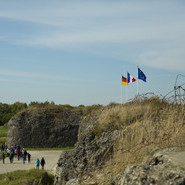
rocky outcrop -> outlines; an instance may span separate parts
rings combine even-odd
[[[166,148],[172,146],[183,146],[185,139],[185,133],[184,114],[183,107],[181,107],[157,103],[152,104],[148,104],[144,102],[144,104],[136,104],[126,105],[126,109],[122,106],[108,107],[103,110],[99,110],[93,115],[84,117],[80,123],[78,138],[78,140],[73,151],[67,151],[62,154],[58,162],[55,180],[55,185],[79,185],[112,184],[119,185],[126,184],[130,185],[135,184],[160,184],[160,179],[162,179],[163,184],[169,184],[173,181],[180,184],[184,184],[184,176],[180,168],[176,167],[174,168],[164,156],[158,156],[145,164],[140,166],[135,164],[140,164],[150,158],[155,151],[155,148]],[[125,171],[126,167],[133,164],[134,165]],[[123,174],[115,178],[119,173]]]
[[[131,166],[126,169],[123,175],[119,175],[114,181],[112,184],[117,185],[173,185],[181,185],[185,184],[185,174],[183,169],[173,165],[168,157],[169,156],[158,155],[156,156],[155,156],[144,164],[141,165]]]
[[[57,107],[51,108],[31,108],[19,113],[12,118],[8,123],[8,131],[7,144],[10,145],[14,144],[18,144],[25,147],[63,147],[72,146],[76,143],[80,119],[81,119],[81,113],[79,112],[65,110]]]
[[[93,131],[95,124],[97,121],[97,116],[95,116],[89,120],[87,117],[84,117],[80,124],[78,141],[75,145],[74,150],[70,151],[64,151],[61,155],[58,161],[56,173],[55,178],[55,185],[67,184],[68,185],[78,185],[87,180],[87,184],[94,184],[94,181],[90,182],[89,178],[93,176],[93,173],[95,169],[104,167],[105,163],[110,160],[113,154],[113,147],[118,135],[118,131],[108,132],[104,132],[100,137],[95,135]]]
[[[116,132],[112,132],[114,133],[107,133],[103,136],[100,138],[95,139],[92,135],[85,138],[87,139],[83,142],[79,142],[75,145],[75,149],[72,151],[66,151],[62,153],[58,162],[56,176],[56,184],[59,185],[62,181],[64,185],[66,183],[71,184],[67,181],[74,181],[79,182],[76,184],[80,184],[83,180],[92,176],[94,170],[98,168],[102,168],[107,160],[110,160],[113,153],[113,150],[114,138],[116,138]]]

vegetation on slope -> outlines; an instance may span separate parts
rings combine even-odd
[[[170,104],[166,102],[162,102],[158,99],[152,98],[148,100],[132,102],[121,105],[117,105],[109,106],[103,108],[100,114],[94,131],[96,135],[99,135],[104,132],[108,131],[119,130],[123,129],[128,126],[142,121],[147,122],[153,123],[154,125],[162,121],[174,123],[175,124],[180,121],[181,122],[185,121],[184,118],[185,107],[184,105],[174,104]]]
[[[0,174],[0,185],[25,185],[36,184],[43,185],[47,184],[48,185],[52,185],[54,181],[54,176],[50,174],[43,170],[33,169],[31,170],[22,170],[16,171],[9,173],[4,174]]]
[[[8,129],[6,126],[0,126],[0,143],[5,143],[6,141]]]
[[[82,114],[87,114],[93,110],[103,106],[99,105],[95,105],[89,106],[80,105],[75,107],[68,104],[64,105],[55,105],[55,103],[53,101],[49,102],[50,101],[41,102],[33,101],[32,103],[31,101],[29,105],[25,104],[27,103],[16,102],[12,104],[0,103],[0,126],[5,125],[13,116],[19,112],[23,111],[23,110],[28,108],[29,109],[34,109],[37,111],[39,110],[37,109],[57,108],[60,110],[71,111],[79,111],[84,113]]]
[[[113,136],[115,140],[106,151],[106,152],[102,154],[102,159],[97,159],[101,162],[101,166],[97,166],[93,176],[95,182],[103,182],[110,180],[115,177],[120,173],[123,172],[128,165],[141,163],[149,158],[156,150],[164,148],[175,147],[181,147],[185,146],[185,105],[181,104],[173,104],[161,101],[157,98],[152,98],[147,100],[130,102],[122,105],[117,105],[113,104],[99,109],[95,111],[93,116],[89,122],[95,124],[92,130],[93,140],[90,144],[89,149],[94,148],[101,139],[105,141],[105,137],[111,135]],[[98,146],[99,150],[95,154],[103,152],[102,147],[106,146]],[[86,138],[81,142],[85,142]],[[90,151],[86,151],[88,154]],[[109,176],[105,175],[109,173]],[[102,178],[106,177],[106,179]]]
[[[27,108],[27,104],[25,103],[24,103],[17,102],[13,104],[12,105],[0,103],[0,125],[5,125],[11,118],[13,116],[17,113],[26,108]]]

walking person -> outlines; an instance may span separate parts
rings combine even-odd
[[[14,155],[13,151],[12,150],[9,156],[10,162],[11,163],[13,163]]]
[[[26,155],[24,153],[22,157],[23,161],[23,164],[25,164],[26,159]]]
[[[23,147],[23,164],[25,164],[27,153],[27,152]]]
[[[31,154],[29,153],[27,153],[28,159],[28,163],[32,162],[31,161]]]
[[[4,152],[2,153],[3,165],[5,162],[5,156]]]
[[[25,162],[26,160],[27,153],[26,149],[22,150],[24,151],[23,154],[24,156],[25,154]]]
[[[17,157],[19,161],[21,153],[21,152],[19,147],[18,146],[17,153]]]
[[[10,155],[11,155],[11,163],[13,163],[15,152],[14,147],[12,147]]]
[[[12,158],[10,157],[12,157],[10,153],[9,156],[10,164],[12,162]]]
[[[40,163],[39,157],[38,159],[37,157],[36,164],[36,168],[39,169]]]
[[[44,157],[42,157],[41,162],[42,169],[44,169],[45,161]]]

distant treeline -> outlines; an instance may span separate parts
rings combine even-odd
[[[16,102],[16,103],[9,105],[11,104],[1,103],[0,104],[0,125],[4,125],[5,124],[9,121],[11,117],[15,115],[17,113],[26,108],[27,108],[27,104],[25,103]]]
[[[14,115],[23,110],[29,108],[33,107],[43,108],[52,107],[56,107],[62,109],[60,108],[67,110],[74,110],[83,111],[84,115],[85,114],[94,110],[102,106],[103,105],[97,104],[99,105],[94,105],[88,106],[80,105],[76,107],[72,106],[68,104],[62,105],[56,105],[54,101],[48,102],[50,101],[41,102],[33,101],[28,104],[27,103],[17,102],[12,104],[0,103],[0,126],[5,125]]]
[[[43,103],[37,102],[32,102],[28,105],[25,103],[17,102],[13,104],[0,103],[0,125],[5,125],[14,115],[23,110],[31,106],[38,105],[52,105],[56,104],[53,102],[49,102],[47,101]]]
[[[62,104],[56,105],[54,101],[48,102],[50,101],[41,102],[33,101],[28,104],[27,103],[17,102],[12,104],[0,103],[0,126],[4,125],[16,114],[21,111],[25,109],[34,107],[41,108],[53,107],[68,110],[75,110],[82,111],[84,115],[92,111],[101,107],[103,106],[99,104],[95,105],[88,106],[80,105],[75,107],[68,104],[60,105]]]

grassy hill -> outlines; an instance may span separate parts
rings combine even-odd
[[[148,100],[131,102],[123,105],[117,105],[113,104],[105,107],[100,107],[91,111],[90,114],[85,116],[80,125],[78,142],[75,146],[74,151],[61,157],[60,162],[58,167],[59,173],[63,174],[62,169],[65,169],[65,173],[68,178],[75,178],[75,176],[71,170],[77,171],[76,175],[79,179],[78,174],[85,174],[80,177],[80,179],[85,185],[87,182],[96,183],[103,183],[110,181],[125,170],[128,165],[138,164],[150,158],[156,151],[164,148],[177,147],[183,148],[185,145],[185,105],[181,104],[172,104],[160,101],[158,98],[152,98]],[[65,166],[64,162],[68,160],[67,158],[69,158],[68,166]],[[86,178],[86,174],[90,174],[91,177],[84,180]],[[77,168],[81,165],[81,169]],[[71,162],[69,161],[75,161],[75,163]]]

